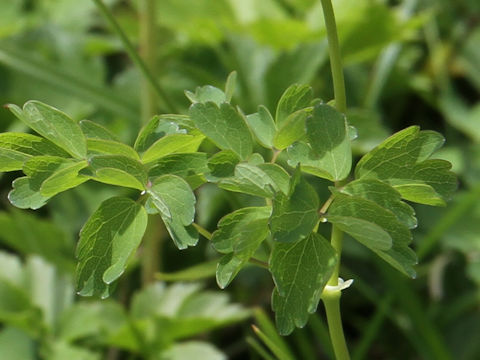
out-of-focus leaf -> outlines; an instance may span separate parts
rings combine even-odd
[[[221,352],[212,345],[210,343],[197,341],[189,341],[175,344],[170,347],[166,350],[160,354],[160,360],[189,360],[194,358],[200,360],[226,360],[227,356]]]
[[[0,333],[0,359],[17,360],[36,360],[35,351],[35,344],[33,340],[24,332],[14,327],[4,327]]]

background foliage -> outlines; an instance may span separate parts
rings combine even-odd
[[[342,299],[342,312],[353,358],[477,359],[480,355],[480,293],[480,243],[478,221],[480,217],[480,4],[475,0],[384,1],[378,0],[334,0],[345,70],[350,122],[358,129],[358,139],[352,143],[357,157],[370,150],[389,134],[413,124],[443,133],[447,141],[440,154],[451,161],[460,180],[459,191],[445,209],[414,205],[421,226],[415,230],[413,245],[420,257],[416,280],[410,280],[390,269],[351,240],[345,241],[342,272],[356,281]],[[159,283],[142,281],[139,266],[142,250],[129,259],[130,265],[108,301],[78,298],[73,288],[74,252],[80,228],[104,199],[128,194],[128,190],[88,183],[54,197],[47,206],[34,213],[12,207],[6,197],[17,174],[6,174],[0,180],[0,323],[0,359],[111,359],[134,358],[159,359],[218,358],[332,358],[322,310],[310,317],[308,325],[286,338],[278,337],[272,327],[269,305],[273,285],[266,270],[253,266],[243,270],[227,289],[219,290],[214,279],[216,253],[204,238],[197,247],[178,252],[164,229],[151,234],[162,239]],[[208,83],[222,88],[228,73],[237,70],[237,87],[233,100],[248,114],[255,112],[259,103],[273,109],[283,92],[291,83],[312,84],[316,96],[326,100],[333,98],[324,28],[320,4],[312,0],[215,0],[158,0],[156,10],[158,60],[154,67],[158,78],[181,113],[187,114],[189,103],[183,92]],[[0,2],[0,103],[22,104],[33,98],[63,110],[77,120],[88,119],[108,127],[119,140],[132,144],[143,122],[140,112],[141,74],[129,59],[119,39],[99,13],[93,1],[55,0],[17,0]],[[212,232],[223,215],[240,207],[257,205],[252,198],[205,185],[197,189],[197,222]],[[139,43],[138,4],[134,1],[105,1],[133,43]],[[24,126],[8,110],[0,111],[0,131],[26,131]],[[157,98],[157,113],[167,112],[164,103]],[[311,178],[317,190],[327,183]]]

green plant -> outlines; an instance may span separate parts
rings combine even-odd
[[[29,102],[22,108],[8,106],[23,122],[44,138],[26,134],[1,134],[2,171],[22,170],[26,176],[15,180],[10,202],[20,208],[39,208],[56,194],[92,180],[145,192],[136,202],[127,197],[115,197],[105,201],[84,226],[78,247],[77,288],[82,295],[108,296],[111,284],[120,276],[140,242],[147,224],[147,214],[159,214],[177,247],[181,249],[197,244],[198,232],[210,239],[216,250],[223,254],[217,269],[217,281],[221,287],[226,287],[248,261],[270,268],[276,285],[272,299],[280,333],[289,334],[295,326],[303,326],[323,295],[335,350],[339,358],[347,357],[339,316],[340,290],[337,286],[343,232],[349,234],[399,270],[410,276],[414,275],[415,256],[408,246],[411,239],[410,231],[416,224],[413,211],[402,199],[432,205],[442,205],[457,185],[446,161],[427,159],[443,144],[443,138],[437,133],[411,127],[394,135],[362,158],[356,166],[354,179],[348,179],[352,164],[351,142],[355,137],[355,130],[349,126],[343,114],[346,110],[341,67],[334,35],[333,15],[328,1],[324,1],[330,42],[335,94],[334,107],[313,98],[311,87],[303,85],[291,85],[278,102],[275,118],[265,106],[258,107],[258,112],[246,116],[231,104],[235,74],[229,77],[225,91],[207,85],[186,96],[193,102],[188,115],[162,115],[155,117],[139,134],[133,148],[116,140],[108,131],[89,121],[76,122],[57,110],[38,102]],[[224,217],[212,236],[194,222],[195,199],[192,190],[206,182],[216,183],[220,188],[265,199],[265,204],[239,209]],[[312,186],[306,173],[335,184],[331,195],[320,201],[325,192]],[[212,155],[197,151],[203,142],[215,144],[221,151]],[[331,246],[322,234],[328,231],[331,223]],[[264,156],[272,161],[265,164]]]

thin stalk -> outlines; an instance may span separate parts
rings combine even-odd
[[[177,112],[175,106],[167,94],[162,87],[157,81],[145,63],[141,58],[123,30],[113,16],[110,11],[101,0],[93,0],[96,5],[110,25],[111,25],[120,38],[122,43],[131,59],[138,67],[158,95],[163,101],[168,111],[175,113]],[[139,26],[144,26],[141,22]]]
[[[324,19],[326,27],[329,51],[330,63],[333,81],[335,102],[335,106],[340,112],[345,113],[347,107],[346,104],[346,95],[344,78],[338,38],[335,18],[331,0],[321,0],[321,3],[323,10]]]
[[[346,101],[346,95],[344,78],[335,18],[331,0],[321,0],[328,41],[330,62],[334,88],[335,106],[339,112],[345,113],[347,108]],[[322,298],[325,307],[330,336],[336,358],[340,360],[348,360],[350,357],[346,343],[342,323],[340,309],[340,304],[341,290],[329,291],[324,291]],[[338,255],[338,261],[332,275],[328,281],[328,285],[333,286],[337,286],[342,248],[343,232],[334,225],[332,225],[331,244]],[[339,187],[343,184],[335,183],[335,187]]]

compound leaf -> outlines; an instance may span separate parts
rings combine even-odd
[[[218,224],[218,229],[214,232],[211,240],[214,248],[221,253],[226,254],[220,261],[217,268],[217,283],[221,288],[225,288],[233,279],[236,275],[255,252],[261,243],[268,235],[268,222],[271,212],[271,207],[251,207],[238,210],[223,217]]]
[[[288,335],[294,330],[295,326],[302,327],[307,323],[308,314],[315,312],[323,290],[333,272],[337,259],[336,253],[327,240],[317,233],[312,233],[307,237],[294,243],[275,243],[270,260],[270,267],[276,287],[272,295],[272,307],[275,313],[277,328],[281,335]]]
[[[57,145],[74,157],[82,159],[86,157],[87,152],[86,141],[85,137],[78,123],[59,110],[50,106],[37,101],[30,101],[24,104],[23,111],[17,105],[8,105],[9,109],[22,121],[28,126],[41,135]]]
[[[252,153],[253,147],[253,140],[249,129],[244,119],[233,106],[227,103],[223,103],[219,106],[211,101],[206,103],[196,103],[191,106],[189,112],[190,116],[198,129],[217,145],[221,150],[231,150],[237,154],[241,159],[245,159]]]
[[[147,225],[147,215],[144,208],[131,199],[120,197],[113,197],[103,202],[100,206],[88,220],[80,232],[80,238],[76,252],[78,263],[76,273],[76,285],[79,295],[86,296],[99,295],[104,298],[109,296],[109,285],[119,277],[124,271],[129,258],[139,246]]]

